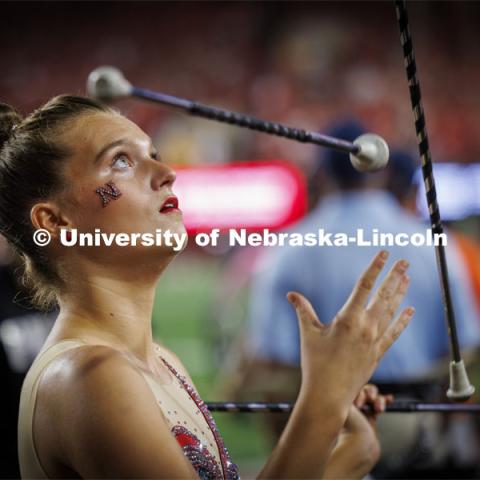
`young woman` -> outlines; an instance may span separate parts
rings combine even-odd
[[[0,106],[0,224],[1,232],[24,258],[27,279],[34,288],[36,304],[58,303],[61,312],[45,344],[31,368],[23,386],[19,422],[19,456],[23,478],[238,478],[239,474],[224,445],[220,435],[178,357],[152,340],[151,319],[155,288],[160,275],[177,253],[171,246],[129,246],[67,247],[59,240],[62,230],[83,232],[144,233],[160,230],[184,234],[182,215],[172,189],[176,174],[164,163],[147,136],[138,126],[109,108],[83,97],[58,96],[23,120],[10,106]],[[267,478],[314,478],[325,477],[362,478],[374,464],[380,452],[371,420],[367,420],[357,407],[369,403],[378,414],[392,398],[381,397],[373,386],[364,386],[381,357],[409,322],[414,309],[408,308],[392,321],[408,285],[407,262],[397,261],[367,306],[367,301],[375,280],[386,262],[387,252],[380,252],[362,275],[347,302],[328,326],[320,322],[308,301],[300,293],[288,292],[288,299],[297,311],[301,335],[302,359],[302,383],[297,402],[282,437],[258,477]],[[46,230],[53,240],[42,248],[32,240],[36,229]]]

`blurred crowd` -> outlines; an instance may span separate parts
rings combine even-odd
[[[4,24],[0,32],[2,72],[0,79],[0,99],[26,113],[58,93],[84,93],[87,74],[101,64],[118,66],[133,84],[299,127],[324,132],[335,119],[359,118],[366,129],[382,135],[393,149],[402,149],[416,160],[414,127],[393,4],[389,2],[224,2],[39,2],[25,3],[3,2],[0,9]],[[476,28],[480,19],[480,4],[456,2],[410,2],[409,10],[433,156],[436,162],[478,163],[480,144],[479,106],[480,65],[477,60],[480,43]],[[310,208],[326,195],[316,147],[184,116],[161,107],[126,99],[116,105],[153,137],[164,160],[175,165],[219,164],[243,160],[286,159],[301,167],[310,181]],[[12,421],[2,422],[3,438],[13,438],[16,422],[16,405],[21,378],[56,314],[41,315],[30,311],[16,271],[17,261],[0,242],[0,333],[4,368],[13,396],[4,397],[3,414]],[[229,373],[224,392],[235,392],[234,372],[242,362],[250,283],[260,252],[244,249],[226,255],[212,307],[216,327],[217,353]],[[274,371],[268,367],[267,374],[279,390],[262,393],[268,399],[294,398],[298,382],[298,365],[293,361]],[[480,265],[479,249],[480,227],[466,241],[471,260],[465,260],[464,280],[480,303],[476,262]],[[0,464],[7,465],[16,448],[11,440],[1,452]],[[398,181],[383,186],[398,198]],[[413,426],[415,439],[406,448],[418,445],[418,425]],[[16,476],[14,465],[3,476]],[[459,426],[459,438],[465,440],[465,432]],[[11,322],[12,317],[23,317],[19,322]],[[412,203],[403,206],[412,210]]]
[[[393,146],[414,142],[412,117],[394,9],[389,2],[280,2],[182,3],[120,2],[30,3],[26,6],[5,2],[2,6],[3,18],[8,19],[2,29],[2,75],[0,79],[0,93],[3,99],[25,111],[29,111],[53,95],[62,92],[80,93],[85,91],[85,82],[89,72],[99,65],[106,64],[118,66],[134,84],[247,112],[260,117],[321,131],[332,117],[350,115],[364,119],[369,130],[379,133]],[[476,115],[479,103],[476,87],[480,80],[480,68],[476,59],[480,40],[476,32],[480,9],[474,2],[412,2],[409,10],[434,157],[438,161],[476,162],[480,134]],[[278,139],[249,133],[241,136],[231,129],[205,125],[202,120],[187,122],[165,109],[129,101],[119,105],[149,132],[156,132],[159,138],[170,140],[175,146],[162,143],[168,161],[175,163],[199,163],[237,160],[253,156],[280,156],[308,163],[311,156],[305,148]]]

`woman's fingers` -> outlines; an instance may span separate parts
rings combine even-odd
[[[347,316],[349,313],[357,312],[364,308],[370,293],[379,274],[383,268],[388,257],[388,251],[381,251],[376,255],[371,263],[358,280],[350,296],[342,310],[343,310]]]
[[[404,288],[403,279],[408,268],[408,262],[404,260],[400,260],[395,263],[376,292],[367,308],[368,313],[374,318],[382,321],[386,316],[386,321],[382,324],[388,324],[402,300],[406,290]],[[396,309],[392,311],[393,307]]]
[[[364,386],[364,390],[366,394],[366,400],[369,402],[373,402],[378,398],[379,394],[378,388],[374,385],[372,384],[368,384]]]
[[[366,384],[362,390],[365,398],[364,403],[360,407],[366,404],[370,404],[373,411],[372,413],[375,415],[382,413],[386,410],[387,405],[393,402],[393,395],[382,395],[376,386],[372,384]]]
[[[365,389],[363,388],[357,396],[354,401],[354,405],[358,408],[360,409],[365,403],[367,398],[367,395]]]
[[[368,313],[375,318],[378,318],[379,324],[378,322],[379,333],[382,334],[387,328],[404,298],[410,283],[410,277],[404,273],[395,288],[392,298],[387,302],[378,301],[367,308]]]
[[[361,410],[366,406],[370,407],[363,412],[366,416],[367,420],[372,427],[375,428],[376,418],[379,414],[385,412],[386,408],[393,400],[393,395],[382,395],[374,384],[366,384],[361,390],[355,399],[354,406]]]
[[[416,310],[412,307],[408,307],[402,311],[395,321],[390,324],[385,331],[382,336],[379,342],[379,358],[381,358],[408,325],[412,318]]]
[[[371,384],[366,384],[360,391],[360,392],[355,399],[354,403],[357,408],[361,408],[367,403],[371,403],[377,398],[378,394],[378,389],[375,385]]]
[[[379,395],[373,402],[372,401],[375,414],[383,413],[385,410],[386,406],[386,402],[385,397]]]
[[[315,326],[316,328],[325,326],[320,322],[311,304],[304,296],[297,292],[288,292],[287,297],[289,301],[294,307],[296,311],[299,322],[301,327],[307,327]]]

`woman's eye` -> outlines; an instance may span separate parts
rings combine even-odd
[[[112,166],[122,169],[124,169],[130,167],[130,164],[127,156],[123,154],[121,154],[116,156],[112,164]]]

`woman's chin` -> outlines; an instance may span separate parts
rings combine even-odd
[[[174,257],[179,254],[185,250],[188,243],[188,237],[185,233],[185,236],[179,237],[175,240],[173,240],[167,244],[164,244],[146,247],[145,246],[139,247],[142,251],[141,255],[144,255],[150,258],[154,259],[154,258],[158,259]]]

